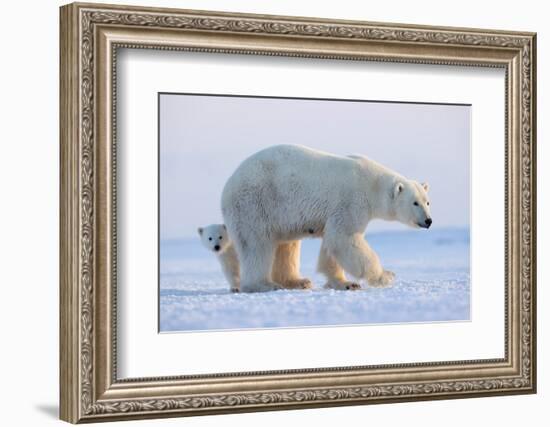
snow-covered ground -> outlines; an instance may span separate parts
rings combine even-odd
[[[357,291],[337,291],[323,289],[324,279],[315,270],[320,239],[303,240],[301,274],[313,280],[315,288],[307,291],[285,290],[254,294],[230,293],[215,256],[203,248],[198,238],[186,240],[167,240],[161,242],[160,275],[160,332],[256,328],[292,327],[407,322],[454,321],[470,319],[470,286],[469,229],[439,229],[427,230],[396,231],[367,234],[369,243],[377,252],[385,268],[396,273],[396,281],[391,288],[376,289],[363,284],[364,289]]]

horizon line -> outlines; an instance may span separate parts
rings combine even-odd
[[[411,228],[410,229],[396,230],[378,230],[370,232],[366,231],[364,234],[368,234],[371,236],[381,234],[411,233],[419,231],[415,229]],[[451,230],[466,230],[471,228],[470,225],[451,225],[439,227],[434,230],[438,231]],[[188,235],[190,236],[175,237],[165,238],[159,237],[159,241],[165,242],[186,240],[190,240],[194,238],[194,235]],[[321,237],[313,237],[315,238],[307,237],[303,237],[305,238],[295,240],[308,240],[321,239]]]

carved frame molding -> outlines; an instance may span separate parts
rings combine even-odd
[[[535,34],[529,33],[430,27],[317,19],[86,4],[73,4],[61,7],[61,79],[60,94],[61,116],[61,220],[60,343],[61,419],[72,422],[203,414],[350,404],[357,404],[476,396],[506,393],[531,393],[535,391],[536,346],[535,333],[536,257]],[[433,64],[505,67],[507,75],[506,190],[506,356],[503,360],[465,361],[370,367],[354,367],[165,378],[145,378],[126,381],[116,379],[116,166],[116,51],[120,47],[215,52]],[[299,386],[284,386],[290,380]]]

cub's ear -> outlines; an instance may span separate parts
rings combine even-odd
[[[203,231],[203,228],[201,227],[200,226],[197,230],[199,235],[202,235]]]
[[[224,224],[222,224],[224,230],[227,230],[226,225]]]
[[[421,185],[427,193],[429,190],[429,184],[427,182],[423,182],[422,184],[421,182]]]
[[[395,198],[403,191],[404,187],[403,183],[401,182],[397,182],[395,185],[393,192],[393,197]]]

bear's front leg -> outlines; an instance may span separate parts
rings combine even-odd
[[[395,276],[393,272],[385,271],[382,267],[378,256],[365,240],[362,233],[357,233],[349,234],[332,232],[325,234],[326,248],[328,251],[329,255],[333,256],[346,272],[357,278],[365,278],[370,286],[381,287],[389,286],[393,281]]]
[[[329,254],[324,242],[323,241],[319,255],[317,269],[317,271],[323,274],[328,279],[324,287],[327,289],[344,290],[356,290],[361,289],[360,283],[352,282],[347,280],[345,273],[341,266],[337,263],[336,259]]]
[[[395,277],[394,273],[390,271],[384,270],[381,264],[378,256],[375,252],[365,240],[361,235],[361,240],[364,242],[363,249],[367,255],[368,262],[369,268],[367,269],[365,278],[370,286],[379,288],[388,287],[393,283]]]
[[[230,285],[230,292],[239,292],[240,286],[240,270],[238,256],[233,244],[230,244],[223,253],[219,255],[219,259],[222,267],[222,270],[227,280]]]

